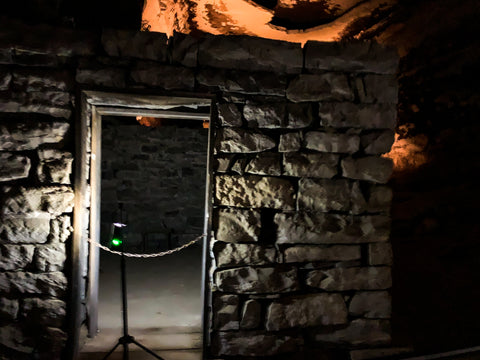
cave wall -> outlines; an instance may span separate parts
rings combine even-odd
[[[0,103],[2,147],[1,246],[0,296],[1,300],[1,351],[7,359],[24,359],[36,353],[39,358],[58,359],[67,337],[68,294],[70,272],[71,219],[73,199],[71,161],[75,159],[73,140],[75,112],[79,105],[79,90],[83,88],[155,94],[210,94],[215,99],[213,169],[213,236],[210,240],[212,305],[209,315],[208,357],[243,358],[251,357],[302,358],[361,358],[370,348],[389,346],[391,302],[390,189],[385,185],[392,171],[392,162],[380,155],[390,150],[396,119],[397,86],[394,74],[398,63],[395,52],[372,43],[309,43],[304,51],[298,44],[243,37],[208,36],[201,40],[178,34],[168,44],[163,34],[108,31],[98,34],[45,26],[29,26],[17,23],[6,26],[0,49]],[[20,41],[15,30],[26,34]]]

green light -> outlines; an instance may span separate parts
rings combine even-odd
[[[122,244],[122,241],[120,239],[114,238],[113,240],[112,238],[112,242],[111,240],[113,246],[118,246]]]

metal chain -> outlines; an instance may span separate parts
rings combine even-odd
[[[207,234],[203,234],[189,242],[183,245],[173,249],[162,252],[148,254],[128,253],[123,253],[123,255],[127,257],[138,258],[147,258],[160,257],[178,252],[192,245],[197,242]],[[103,250],[116,255],[122,255],[122,252],[118,251],[111,250],[111,249],[92,240],[92,239],[88,238],[87,241],[91,244],[98,247]]]

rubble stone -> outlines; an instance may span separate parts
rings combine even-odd
[[[325,246],[305,245],[303,246],[296,246],[290,247],[284,250],[284,258],[286,263],[297,262],[331,261],[347,261],[360,259],[361,255],[360,246],[350,245],[336,245],[325,247]]]
[[[351,203],[352,183],[343,179],[336,180],[312,179],[303,178],[299,180],[298,201],[298,207],[301,211],[305,209],[326,212],[333,210],[336,211],[349,211],[351,208]],[[334,156],[329,154],[329,157]]]
[[[310,272],[307,277],[307,285],[329,291],[365,290],[380,290],[390,288],[392,284],[390,267],[383,266],[385,267],[363,267],[337,268],[325,270],[315,270]]]
[[[227,153],[252,153],[265,151],[273,149],[276,145],[275,141],[271,138],[265,135],[258,133],[237,128],[222,128],[217,135],[217,148],[220,152]]]
[[[236,244],[220,242],[216,242],[213,247],[213,251],[216,261],[217,267],[235,266],[254,265],[261,265],[270,264],[275,261],[276,252],[273,247],[267,247],[254,244]]]
[[[95,66],[84,67],[77,69],[75,80],[80,84],[101,86],[119,88],[126,88],[126,70],[122,68],[118,67],[110,67],[97,65],[93,65]]]
[[[63,243],[67,241],[72,232],[71,221],[71,217],[67,215],[63,215],[65,216],[60,216],[55,219],[51,220],[51,231],[49,237],[50,243],[57,243],[59,242]]]
[[[8,293],[12,295],[18,294],[41,295],[47,295],[55,297],[61,297],[65,296],[67,287],[67,280],[64,274],[60,272],[42,273],[39,274],[27,272],[0,272],[0,292]]]
[[[195,76],[193,70],[188,68],[172,66],[160,65],[156,63],[142,62],[138,62],[131,72],[130,75],[134,82],[150,86],[159,87],[168,90],[193,90],[195,83]]]
[[[71,184],[70,176],[72,172],[73,155],[69,152],[65,152],[54,149],[43,149],[38,151],[38,155],[41,162],[38,167],[37,172],[40,182],[46,182],[64,184]]]
[[[35,254],[34,261],[36,267],[39,271],[46,272],[59,271],[63,270],[66,259],[66,251],[64,243],[58,243],[51,245],[45,245],[37,246],[35,250]]]
[[[34,249],[35,247],[32,245],[20,245],[0,244],[0,270],[8,271],[15,270],[20,270],[24,268],[29,265],[32,261]]]
[[[216,227],[216,239],[226,242],[257,242],[260,234],[261,225],[260,212],[236,209],[222,209],[218,211],[218,223]]]
[[[370,292],[358,292],[355,294],[350,302],[349,309],[349,313],[354,316],[359,316],[367,318],[390,318],[391,314],[391,298],[388,292],[384,291],[374,291]]]
[[[236,127],[242,125],[242,117],[240,112],[238,108],[235,104],[230,103],[226,104],[217,104],[218,112],[218,117],[222,126],[231,127]]]
[[[249,161],[245,169],[246,173],[261,175],[266,175],[277,176],[281,175],[281,155],[277,153],[270,152],[266,152],[257,154],[253,159]]]
[[[267,316],[266,329],[270,331],[276,331],[284,329],[298,327],[303,328],[313,326],[347,324],[347,310],[343,297],[339,294],[323,294],[312,294],[294,297],[290,297],[271,303],[267,311]]]
[[[395,106],[388,104],[369,104],[361,105],[348,102],[329,103],[325,102],[319,104],[319,115],[322,126],[338,128],[350,128],[377,129],[394,129],[396,125],[397,111]]]
[[[326,73],[321,75],[307,74],[303,74],[299,75],[289,83],[286,93],[288,99],[293,102],[333,101],[354,101],[354,94],[348,83],[347,75],[332,73]]]
[[[31,217],[32,218],[20,216],[2,218],[0,224],[0,239],[15,243],[45,243],[48,239],[50,228],[50,218],[47,214],[47,216]]]
[[[12,349],[20,353],[31,354],[33,350],[33,343],[32,339],[27,336],[18,323],[12,323],[0,327],[0,344],[7,348]]]
[[[241,319],[240,324],[240,329],[254,329],[260,326],[262,320],[261,317],[261,304],[256,300],[250,299],[245,302],[243,306]]]
[[[284,103],[266,104],[261,105],[248,103],[244,106],[243,113],[244,117],[247,122],[249,127],[268,128],[280,128],[284,127],[286,114],[286,106]]]
[[[341,161],[342,173],[343,176],[349,178],[354,179],[371,181],[377,183],[386,183],[388,180],[393,170],[393,163],[391,159],[382,157],[372,156],[359,158],[346,158]]]
[[[174,32],[170,40],[172,44],[172,60],[174,63],[178,63],[188,67],[194,67],[197,65],[198,49],[198,40],[191,36],[178,32]]]
[[[66,134],[69,129],[69,124],[65,122],[51,121],[53,122],[39,121],[34,123],[25,121],[26,122],[18,122],[0,123],[0,150],[3,151],[15,150],[16,151],[31,150],[35,149],[40,145],[48,143],[58,143],[64,139]]]
[[[31,161],[27,156],[19,155],[12,153],[2,152],[0,155],[0,182],[5,181],[9,181],[26,178],[28,177],[31,165]]]
[[[296,133],[291,133],[281,134],[280,137],[278,149],[279,152],[294,152],[300,150],[303,139],[303,137],[302,133],[298,132]]]
[[[355,135],[331,133],[314,131],[305,133],[305,148],[322,152],[345,153],[353,154],[359,150],[360,140],[359,136]]]
[[[390,130],[383,131],[379,131],[369,132],[361,136],[361,145],[365,153],[369,155],[377,155],[387,153],[390,151],[395,139],[395,135],[394,131]]]
[[[313,115],[312,108],[310,104],[297,104],[287,103],[287,116],[286,120],[287,120],[285,127],[289,129],[298,129],[305,128],[311,125],[313,121]]]
[[[319,178],[333,178],[338,172],[337,167],[338,169],[339,156],[334,154],[322,154],[300,153],[285,153],[283,157],[284,174],[288,176]]]
[[[19,304],[18,300],[14,299],[10,299],[2,297],[0,297],[0,319],[5,320],[15,320],[17,317],[19,308]]]
[[[239,297],[236,295],[221,295],[216,297],[213,303],[214,317],[214,322],[213,327],[217,330],[239,330]]]
[[[385,103],[396,104],[398,101],[398,89],[397,80],[395,75],[382,75],[368,74],[360,79],[356,80],[357,87],[360,101],[364,103]]]
[[[226,292],[233,292],[243,294],[272,293],[280,293],[298,290],[299,286],[297,275],[297,270],[294,268],[286,268],[264,267],[260,268],[250,267],[240,267],[238,268],[220,270],[215,273],[215,282],[219,290]]]
[[[368,245],[368,261],[370,265],[393,265],[393,257],[392,248],[390,243],[373,243]]]
[[[44,326],[60,327],[64,326],[66,318],[66,304],[63,300],[52,299],[44,300],[37,298],[28,298],[23,301],[20,313],[21,313],[22,317],[34,322],[39,325]]]

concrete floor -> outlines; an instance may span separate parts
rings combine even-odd
[[[202,311],[201,290],[202,256],[201,245],[196,244],[178,253],[158,258],[146,259],[126,258],[127,276],[129,334],[134,336],[135,340],[150,349],[166,360],[201,360],[202,334],[201,315]],[[81,351],[81,360],[100,360],[117,342],[118,338],[122,336],[122,322],[120,280],[120,257],[102,251],[100,263],[99,317],[99,333],[94,339],[87,339]],[[154,357],[141,350],[136,345],[130,344],[130,360],[154,359]],[[122,359],[122,347],[118,346],[116,353],[108,358],[112,360]]]

